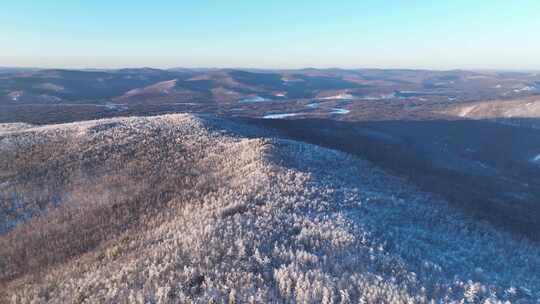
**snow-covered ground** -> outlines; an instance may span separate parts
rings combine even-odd
[[[107,103],[106,103],[104,106],[106,108],[110,110],[124,110],[128,109],[128,105],[126,104]]]
[[[532,86],[525,86],[523,87],[514,89],[513,92],[517,93],[524,92],[528,92],[537,90],[537,88]]]
[[[262,117],[264,119],[280,119],[298,116],[302,116],[300,115],[306,116],[313,115],[313,113],[311,112],[298,112],[296,113],[279,113],[267,114]],[[331,108],[329,109],[324,111],[328,111],[327,114],[336,115],[342,115],[350,113],[350,110],[342,108]],[[305,106],[314,109],[318,109],[320,104],[316,103],[312,103]]]
[[[145,94],[157,94],[166,95],[174,91],[178,79],[173,79],[171,80],[163,81],[141,88],[134,89],[127,92],[118,98],[120,99],[127,98]]]
[[[241,103],[252,103],[265,102],[270,101],[270,99],[259,96],[252,96],[254,97],[250,97],[242,99],[237,102]]]
[[[262,118],[265,119],[279,119],[301,115],[301,113],[280,113],[276,114],[268,114],[263,116]]]
[[[350,113],[350,110],[341,108],[332,108],[332,112],[331,110],[330,114],[338,114],[342,115]]]
[[[534,119],[540,117],[540,99],[534,96],[526,98],[513,100],[492,101],[463,104],[450,107],[446,112],[452,115],[477,119],[490,118],[521,118]]]
[[[2,135],[2,133],[19,131],[25,129],[27,129],[33,127],[33,125],[25,123],[0,123],[0,135]]]
[[[372,94],[365,96],[359,98],[359,99],[364,100],[384,100],[393,99],[396,97],[395,93],[390,93],[386,94]]]
[[[44,83],[36,85],[37,88],[49,91],[56,92],[61,92],[65,90],[65,89],[63,86],[51,83]]]
[[[317,99],[322,100],[350,100],[355,98],[352,94],[346,93],[339,93],[339,94],[331,96],[322,97],[318,97]]]
[[[23,94],[23,91],[13,91],[8,94],[8,97],[10,97],[12,101],[18,101]]]
[[[197,105],[197,103],[191,102],[174,102],[172,103],[165,103],[163,104],[174,105],[187,105],[192,106]]]
[[[0,276],[5,282],[6,299],[16,302],[55,303],[87,302],[92,303],[251,303],[538,303],[540,296],[540,246],[458,212],[443,201],[417,189],[366,161],[338,151],[278,137],[270,131],[212,117],[176,114],[153,117],[116,118],[96,121],[38,127],[0,135],[14,145],[0,147],[0,169],[8,170],[14,164],[24,164],[21,169],[50,168],[49,179],[57,178],[55,171],[71,178],[64,191],[73,194],[61,202],[65,212],[50,212],[31,226],[27,222],[0,239],[0,261],[7,261]],[[36,262],[48,270],[12,281],[6,278],[27,262],[31,270]],[[112,223],[127,220],[125,229],[104,233],[103,239],[92,239]],[[26,184],[9,185],[10,190],[23,189]],[[152,200],[133,200],[149,193]],[[63,232],[66,238],[49,238]],[[90,226],[88,221],[96,217],[95,225]],[[50,152],[47,159],[40,152]]]

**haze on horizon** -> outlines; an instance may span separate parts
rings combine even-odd
[[[431,1],[423,0],[386,2],[345,0],[337,4],[330,1],[215,1],[207,0],[192,2],[165,1],[142,2],[114,1],[36,1],[23,0],[3,3],[0,12],[0,66],[16,67],[95,68],[111,68],[148,66],[161,68],[182,67],[303,68],[305,67],[466,69],[512,69],[540,70],[540,37],[540,19],[536,16],[540,9],[540,2],[534,0],[512,1]]]

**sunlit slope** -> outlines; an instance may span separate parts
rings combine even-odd
[[[496,100],[464,104],[450,107],[443,113],[454,116],[467,118],[480,119],[488,119],[499,118],[503,119],[520,118],[540,118],[540,96],[534,96],[532,97],[509,100]]]

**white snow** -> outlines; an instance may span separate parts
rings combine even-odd
[[[406,94],[420,94],[424,93],[420,91],[408,90],[402,90],[404,91],[399,91],[399,93]]]
[[[117,109],[118,107],[118,105],[117,104],[107,103],[106,105],[105,103],[105,108],[110,109],[110,110]]]
[[[280,79],[284,82],[303,82],[304,80],[300,78],[288,77],[283,77]]]
[[[249,97],[238,101],[238,102],[243,103],[251,103],[264,102],[269,101],[271,100],[260,96],[252,96],[254,97]]]
[[[299,113],[281,113],[279,114],[268,114],[262,117],[264,119],[278,119],[290,117],[297,116],[301,114]]]
[[[362,100],[384,100],[391,99],[395,98],[395,93],[391,93],[387,94],[371,95],[370,95],[359,98]]]
[[[523,92],[527,92],[536,90],[536,88],[531,86],[526,86],[521,88],[515,89],[514,88],[513,92],[518,93]]]
[[[14,92],[10,92],[8,95],[13,101],[17,101],[23,94],[23,92],[21,91],[12,91]]]
[[[38,85],[35,87],[49,91],[58,92],[64,91],[65,89],[63,86],[51,83],[43,83]]]
[[[483,75],[470,75],[472,76],[468,76],[465,78],[469,80],[480,79],[486,79],[490,77]]]
[[[115,142],[96,141],[96,145],[115,145],[119,148],[158,136],[160,141],[171,144],[161,163],[173,165],[185,155],[195,155],[194,167],[189,167],[196,185],[188,196],[155,217],[155,225],[135,230],[125,242],[104,243],[95,254],[119,247],[119,258],[73,260],[15,290],[6,290],[10,298],[39,303],[61,299],[68,301],[80,297],[81,286],[94,286],[83,296],[90,303],[119,302],[126,298],[157,303],[182,302],[226,302],[245,303],[251,301],[260,303],[532,303],[540,297],[540,277],[540,251],[537,245],[458,212],[451,205],[417,189],[399,178],[395,178],[368,162],[342,152],[291,140],[268,138],[253,139],[244,137],[244,133],[264,137],[265,131],[215,118],[177,114],[149,118],[143,117],[123,118],[50,126],[42,134],[23,132],[12,137],[16,140],[42,138],[48,142],[64,137],[66,131],[88,130],[76,143],[94,143],[97,136],[114,136]],[[101,152],[103,147],[74,145],[75,150],[66,150],[73,155],[79,155],[80,151]],[[134,157],[143,157],[153,146],[137,144]],[[90,198],[109,203],[109,193],[96,193]],[[210,173],[215,190],[207,191]],[[62,288],[49,288],[57,282],[62,282]],[[172,167],[155,174],[175,172]],[[232,135],[215,132],[224,129]],[[121,150],[110,156],[123,155]],[[128,159],[140,163],[139,158]]]
[[[331,100],[335,99],[346,100],[354,99],[354,96],[348,93],[339,93],[341,94],[333,95],[334,96],[320,97],[316,99],[325,100]]]
[[[531,161],[536,163],[540,163],[540,154],[537,155],[531,159]]]
[[[284,118],[297,116],[302,115],[311,115],[315,113],[311,112],[299,112],[297,113],[284,113],[268,114],[263,116],[262,118],[265,119],[280,119]],[[350,110],[342,108],[332,108],[328,109],[323,109],[330,112],[326,114],[331,114],[342,115],[350,113]],[[306,105],[306,107],[312,108],[314,109],[319,107],[319,103],[314,103]]]
[[[465,117],[477,107],[475,106],[468,106],[470,107],[465,107],[461,109],[460,113],[458,115],[461,117]]]
[[[191,105],[189,106],[197,105],[197,103],[189,102],[178,102],[174,103],[169,103],[169,105]]]
[[[341,115],[350,113],[350,110],[345,109],[341,108],[332,108],[332,112],[331,110],[330,114],[339,114]]]

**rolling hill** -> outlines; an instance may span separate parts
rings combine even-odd
[[[273,129],[207,115],[176,114],[150,117],[116,118],[56,125],[5,124],[0,126],[0,301],[19,303],[176,303],[180,302],[279,303],[381,303],[413,302],[480,303],[504,301],[531,303],[540,298],[540,249],[537,244],[454,209],[445,200],[418,189],[405,180],[391,175],[363,158],[336,150],[283,137]]]

